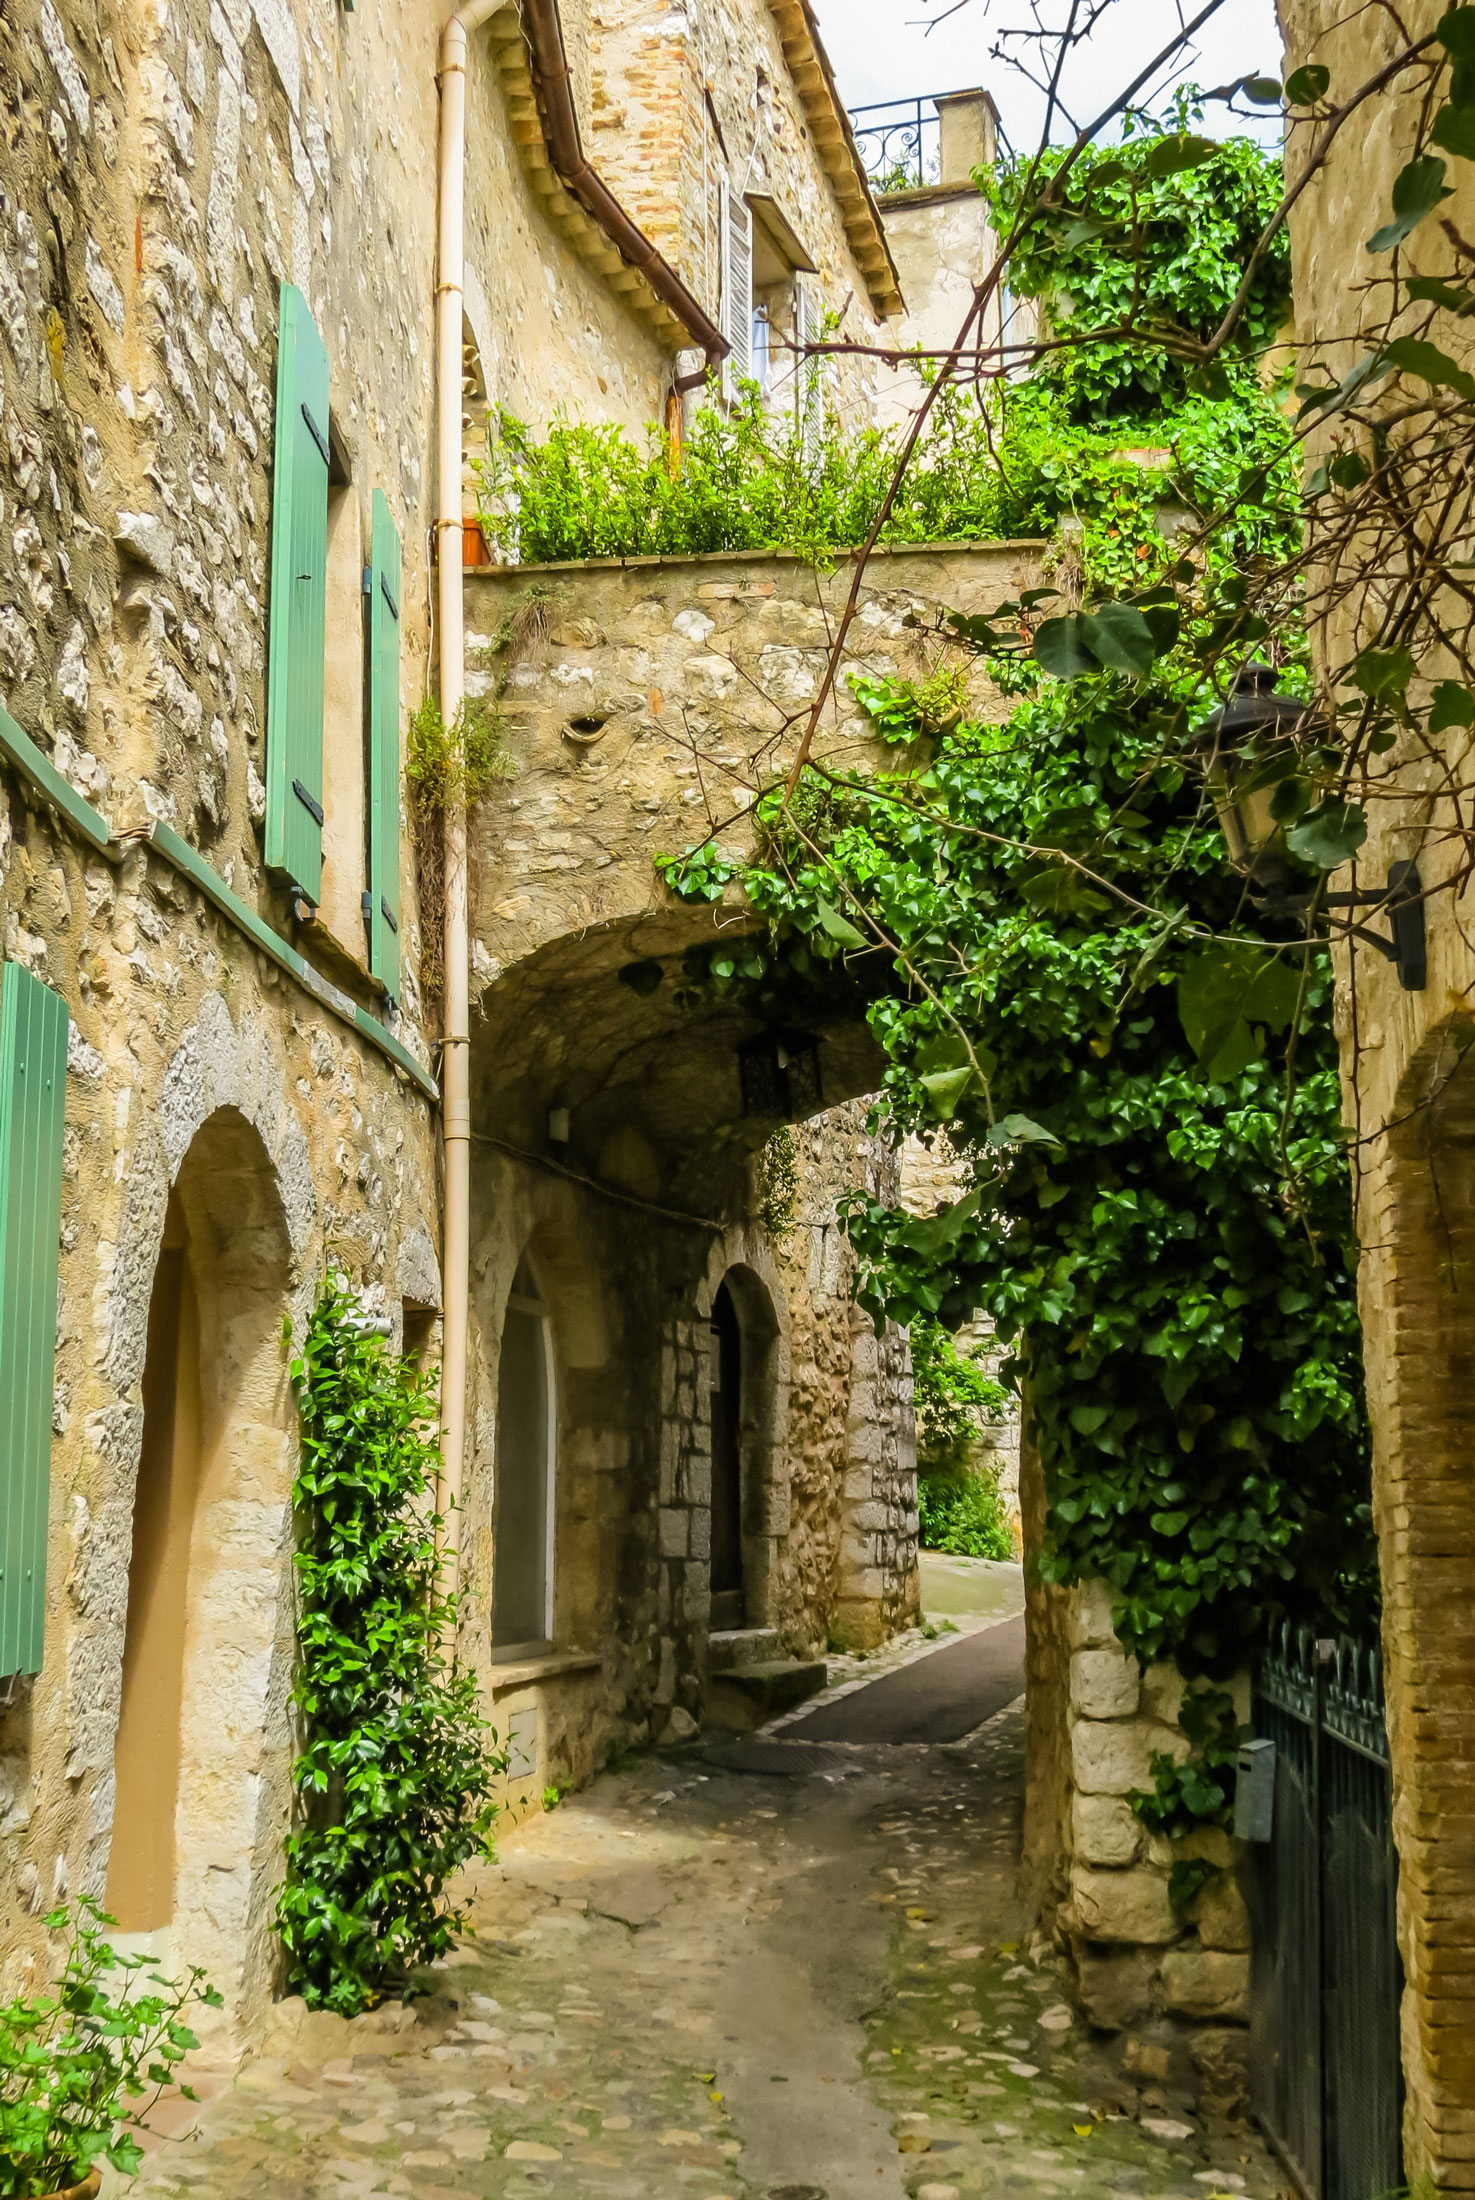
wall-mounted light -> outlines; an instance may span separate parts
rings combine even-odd
[[[738,1050],[744,1116],[791,1122],[806,1120],[823,1109],[818,1046],[815,1040],[805,1036],[767,1031]]]
[[[1306,918],[1314,908],[1383,910],[1389,919],[1388,938],[1360,922],[1345,929],[1394,964],[1403,989],[1419,992],[1427,982],[1426,924],[1422,883],[1416,864],[1404,860],[1391,864],[1384,887],[1315,894],[1287,847],[1285,823],[1275,816],[1275,791],[1291,774],[1296,736],[1310,714],[1310,705],[1275,692],[1277,673],[1268,665],[1252,662],[1237,675],[1229,699],[1199,728],[1198,743],[1207,753],[1207,778],[1232,866],[1246,877],[1252,899],[1267,916]]]

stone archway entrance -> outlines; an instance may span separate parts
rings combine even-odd
[[[116,1799],[105,1898],[125,1938],[171,1963],[199,1962],[237,2010],[245,1983],[268,1978],[270,1913],[289,1801],[290,1738],[284,1713],[292,1659],[290,1494],[293,1409],[281,1329],[292,1260],[272,1166],[255,1130],[234,1110],[223,1109],[201,1126],[171,1191],[150,1306],[120,1709],[115,1746]]]
[[[731,1291],[725,1281],[715,1295],[711,1320],[711,1594],[710,1629],[715,1633],[743,1629],[747,1623],[743,1531],[743,1344],[741,1327]]]

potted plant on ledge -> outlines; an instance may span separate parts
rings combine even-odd
[[[184,1983],[164,1979],[151,1969],[152,1958],[118,1953],[104,1935],[114,1923],[90,1898],[82,1898],[74,1921],[63,1908],[46,1918],[48,1931],[69,1933],[64,1970],[52,1991],[0,2005],[0,2200],[92,2200],[99,2187],[102,2161],[131,2176],[143,2158],[136,2132],[148,2129],[147,2116],[167,2090],[196,2098],[176,2077],[177,2068],[199,2042],[182,2019],[192,2005],[219,2008],[221,1997],[194,1967]]]

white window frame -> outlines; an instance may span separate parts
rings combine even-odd
[[[720,271],[721,290],[720,327],[730,348],[723,362],[722,393],[725,401],[732,402],[736,396],[738,383],[752,377],[753,249],[753,215],[745,200],[735,194],[729,177],[724,173],[719,179]],[[738,291],[739,262],[742,275],[741,298]]]
[[[553,1332],[548,1306],[544,1298],[511,1291],[505,1309],[537,1320],[544,1358],[546,1458],[544,1464],[545,1517],[543,1642],[550,1651],[555,1643],[557,1512],[558,1400]],[[523,1264],[531,1276],[536,1291],[541,1289],[525,1255]],[[523,1645],[511,1645],[500,1648],[503,1659]],[[498,1458],[495,1469],[500,1476],[502,1463]]]

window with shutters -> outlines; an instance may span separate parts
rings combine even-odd
[[[800,382],[797,347],[803,340],[801,300],[807,279],[816,275],[815,262],[782,204],[769,194],[752,192],[745,199],[749,218],[751,314],[750,370],[775,415],[795,416]]]
[[[400,537],[386,499],[376,488],[366,514],[346,446],[331,413],[327,354],[301,293],[288,284],[282,289],[277,386],[268,680],[267,862],[311,904],[320,932],[336,952],[365,967],[392,1001],[400,992]]]
[[[40,1672],[43,1648],[66,1076],[69,1016],[65,1002],[23,967],[0,963],[0,1677]]]

